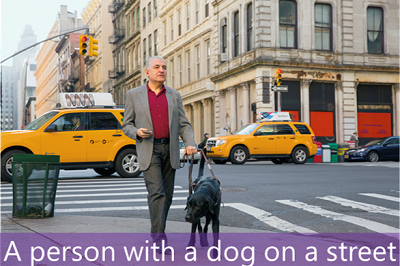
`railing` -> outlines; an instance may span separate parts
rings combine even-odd
[[[114,44],[118,43],[121,39],[125,37],[125,29],[123,28],[121,29],[114,29],[114,34],[110,36],[109,37],[109,42],[110,44]]]
[[[124,4],[123,0],[113,0],[111,4],[108,7],[108,12],[114,14],[118,12]]]

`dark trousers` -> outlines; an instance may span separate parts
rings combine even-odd
[[[145,182],[148,193],[148,202],[151,224],[151,236],[155,242],[165,239],[166,240],[165,232],[167,216],[172,202],[174,188],[175,174],[175,169],[172,168],[170,161],[170,144],[164,144],[154,143],[153,152],[149,168],[143,172]]]

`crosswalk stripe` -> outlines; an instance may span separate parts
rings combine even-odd
[[[144,182],[139,182],[141,183],[128,184],[122,183],[124,184],[113,184],[99,185],[81,186],[77,186],[71,185],[73,186],[67,185],[59,185],[58,184],[57,189],[72,188],[78,188],[82,187],[86,188],[90,187],[91,188],[100,187],[98,188],[105,187],[110,187],[133,186],[143,186],[145,185]],[[12,187],[6,187],[8,188],[4,188],[1,190],[12,190]],[[34,187],[43,187],[43,185],[38,185]]]
[[[330,218],[334,220],[338,220],[364,227],[372,231],[382,233],[393,233],[398,232],[399,228],[392,227],[387,225],[357,217],[351,216],[346,215],[329,211],[316,206],[306,204],[302,202],[291,200],[275,200],[277,202],[291,206],[297,208],[319,215]]]
[[[135,187],[133,188],[129,187],[127,188],[115,188],[97,189],[88,189],[70,190],[58,190],[57,188],[57,193],[67,193],[82,192],[86,192],[111,191],[116,191],[131,190],[135,190],[146,189],[146,187]],[[11,194],[14,192],[10,191],[12,192],[2,192],[2,194]],[[174,188],[183,188],[180,186],[174,186]]]
[[[399,197],[395,197],[389,196],[373,193],[359,193],[357,194],[362,195],[372,197],[383,199],[391,201],[400,202],[400,198]]]
[[[334,196],[325,196],[323,197],[316,197],[319,199],[325,200],[340,204],[341,205],[359,209],[375,213],[380,213],[395,216],[400,216],[400,212],[398,210],[390,209],[375,205],[364,203],[359,202],[346,199]]]
[[[57,194],[56,196],[56,200],[57,198],[78,197],[86,197],[105,196],[122,196],[141,195],[146,195],[148,194],[147,190],[146,192],[136,192],[118,193],[110,193],[92,194],[73,194],[63,195]],[[174,191],[174,193],[188,193],[188,190],[176,190],[178,191]],[[12,199],[12,197],[1,197],[1,200],[8,200]]]
[[[238,210],[253,216],[264,223],[269,225],[282,231],[288,232],[311,233],[316,233],[315,231],[299,226],[290,223],[275,216],[270,213],[265,211],[246,204],[240,203],[226,203],[225,206],[233,207]]]
[[[138,179],[132,180],[120,180],[116,181],[117,180],[107,179],[108,181],[92,181],[94,182],[84,180],[82,181],[78,181],[60,180],[59,179],[58,184],[67,185],[74,185],[91,184],[89,185],[96,184],[110,184],[110,181],[113,181],[115,182],[112,184],[119,184],[123,185],[126,183],[141,183],[145,184],[144,183],[143,177],[141,180],[136,180]],[[5,184],[1,184],[1,188],[3,189],[8,188],[6,189],[11,188],[12,190],[13,185],[9,183]]]
[[[119,203],[138,202],[147,202],[147,198],[140,198],[138,199],[127,199],[99,200],[95,200],[75,201],[56,201],[55,204],[58,205],[77,204],[87,204],[114,203]],[[173,201],[186,200],[187,200],[187,197],[173,197]],[[3,207],[13,206],[13,204],[11,203],[4,203],[0,205]]]
[[[149,206],[127,206],[125,207],[109,207],[89,208],[81,208],[61,209],[57,209],[55,210],[55,214],[60,213],[64,213],[91,212],[110,211],[119,210],[117,211],[128,210],[147,210]],[[170,209],[183,209],[187,206],[185,205],[171,205]]]

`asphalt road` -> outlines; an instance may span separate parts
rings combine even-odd
[[[244,165],[212,165],[212,169],[221,183],[223,206],[220,219],[221,225],[259,229],[276,232],[387,232],[398,231],[399,225],[399,162],[315,164],[296,165],[292,164],[275,165],[270,162],[249,162]],[[142,176],[136,179],[124,179],[115,174],[110,177],[101,177],[91,170],[84,171],[61,171],[56,203],[56,215],[77,215],[148,218],[146,195]],[[169,220],[184,221],[186,198],[188,194],[188,171],[186,166],[177,171],[173,204],[169,216]],[[11,185],[3,183],[1,188],[2,194],[2,212],[11,212],[12,201]],[[196,179],[198,166],[196,164],[193,175]],[[206,167],[205,175],[211,174]]]

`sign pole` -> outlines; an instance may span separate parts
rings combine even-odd
[[[278,103],[278,112],[281,112],[281,93],[282,92],[278,91],[277,99]]]

